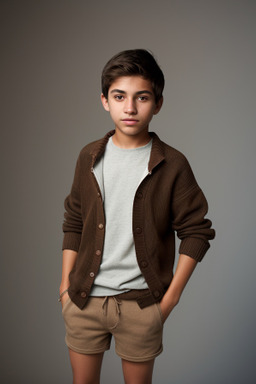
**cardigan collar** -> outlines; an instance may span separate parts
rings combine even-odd
[[[163,144],[161,140],[159,138],[156,133],[152,132],[149,132],[149,134],[153,140],[152,143],[152,147],[149,161],[148,165],[148,169],[149,173],[152,173],[152,170],[165,159],[164,152]],[[103,154],[105,150],[106,145],[110,137],[114,135],[115,131],[116,130],[111,130],[101,139],[96,142],[90,153],[92,157],[92,167],[93,167],[97,159],[99,159]]]

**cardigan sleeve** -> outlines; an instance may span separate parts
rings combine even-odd
[[[80,160],[80,155],[76,164],[75,173],[71,190],[70,194],[66,198],[64,204],[65,210],[63,226],[64,237],[63,240],[62,249],[70,249],[75,251],[79,250],[83,226],[83,222],[81,212],[81,204],[80,181],[80,175],[81,171]]]
[[[210,220],[205,217],[208,211],[208,203],[202,191],[197,183],[191,168],[186,158],[183,156],[178,167],[179,171],[177,174],[173,193],[172,212],[172,227],[177,232],[177,236],[181,241],[179,249],[179,254],[185,254],[193,258],[197,261],[201,261],[210,246],[209,240],[213,239],[215,236],[215,231],[211,228],[212,224]]]

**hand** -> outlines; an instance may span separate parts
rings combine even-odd
[[[61,301],[62,307],[63,309],[64,304],[65,304],[69,297],[68,291],[67,290],[69,286],[69,282],[64,282],[66,283],[61,283],[59,290],[60,300],[58,301]],[[64,292],[66,293],[63,293]]]
[[[161,303],[159,303],[162,314],[163,323],[165,323],[165,322],[170,314],[172,310],[173,309],[168,307],[164,304],[166,303],[163,303],[163,299],[162,301],[159,302]]]
[[[167,301],[165,297],[164,296],[160,303],[160,307],[162,315],[163,320],[163,324],[165,322],[170,314],[174,308],[174,307],[179,303],[175,301],[169,302]]]
[[[167,321],[166,320],[173,309],[178,303],[180,299],[182,293],[189,279],[197,264],[195,260],[184,254],[180,254],[178,264],[174,275],[170,285],[167,290],[160,303],[160,308],[162,312],[163,321]]]
[[[65,292],[61,299],[61,300],[62,310],[69,297],[68,292]]]

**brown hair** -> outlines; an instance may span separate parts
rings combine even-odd
[[[164,86],[164,77],[163,73],[152,54],[146,50],[142,49],[135,49],[133,50],[126,50],[119,53],[112,57],[107,63],[103,69],[101,78],[102,92],[105,98],[108,99],[108,92],[109,88],[114,81],[118,78],[124,76],[140,76],[151,81],[152,87],[154,94],[156,103],[161,99]]]

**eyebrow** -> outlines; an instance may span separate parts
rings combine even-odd
[[[153,95],[153,93],[147,90],[144,90],[136,92],[136,95],[145,94]],[[117,89],[113,89],[110,93],[112,94],[113,93],[117,93],[126,94],[126,92],[122,90]]]

